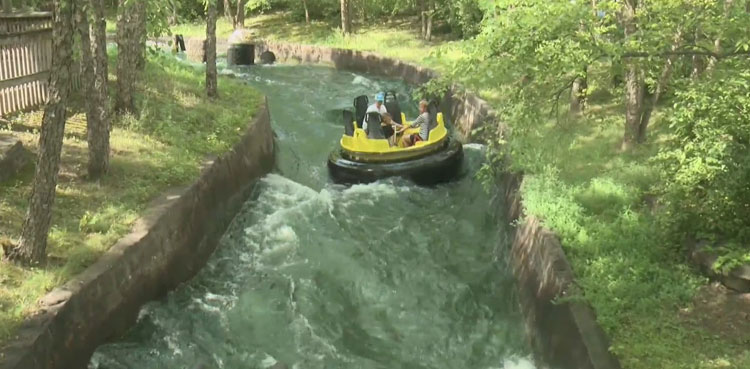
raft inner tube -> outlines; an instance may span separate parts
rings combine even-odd
[[[341,151],[335,151],[329,156],[328,165],[330,175],[334,182],[347,184],[368,183],[384,178],[397,176],[409,179],[419,185],[433,185],[450,181],[460,176],[463,159],[463,151],[461,143],[455,140],[448,139],[443,150],[414,159],[392,162],[364,162],[352,160],[344,156]]]

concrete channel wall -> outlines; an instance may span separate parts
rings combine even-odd
[[[204,265],[234,216],[248,197],[256,180],[271,170],[274,162],[274,143],[267,103],[264,102],[242,138],[230,151],[216,159],[202,172],[200,178],[186,189],[176,190],[161,196],[138,222],[133,232],[124,237],[93,265],[61,287],[46,295],[40,302],[41,311],[25,323],[12,343],[0,352],[0,369],[60,369],[85,368],[93,352],[97,346],[124,333],[135,321],[142,305],[163,295],[194,276]]]
[[[524,219],[523,223],[515,227],[511,251],[511,262],[526,322],[528,337],[538,359],[556,369],[620,369],[619,361],[609,351],[609,340],[596,321],[595,314],[589,305],[574,299],[559,302],[558,298],[580,294],[575,284],[572,269],[566,258],[558,237],[552,232],[544,228],[538,218],[523,218],[523,201],[520,192],[523,176],[507,173],[499,180],[506,192],[503,213],[505,222]],[[326,64],[340,69],[402,79],[408,83],[415,85],[422,84],[437,76],[434,71],[411,64],[366,52],[273,42],[261,42],[256,47],[256,60],[260,59],[260,52],[269,51],[275,54],[277,62]],[[476,95],[454,85],[442,100],[442,109],[452,123],[463,142],[470,142],[478,140],[472,132],[482,125],[494,125],[504,132],[509,132],[488,104]]]

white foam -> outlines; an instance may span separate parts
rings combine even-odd
[[[486,148],[486,146],[482,144],[476,143],[468,143],[463,145],[463,149],[466,150],[480,151],[484,151]]]
[[[278,361],[273,357],[267,354],[266,353],[266,357],[261,361],[261,365],[265,368],[269,368],[276,364]]]
[[[384,196],[394,196],[398,194],[399,188],[391,184],[380,181],[366,184],[355,184],[342,192],[345,197],[366,195],[370,198],[373,197],[378,198]]]
[[[369,86],[373,85],[373,81],[372,81],[365,77],[358,75],[356,75],[352,82],[352,84],[357,85],[357,84],[360,85]]]
[[[507,359],[504,361],[502,369],[536,369],[536,368],[532,361],[526,358],[513,358],[511,359]]]
[[[179,348],[179,344],[177,342],[180,340],[174,335],[176,334],[172,334],[164,337],[164,341],[166,342],[167,346],[171,351],[172,349],[172,354],[175,356],[182,356],[183,354],[182,350]]]

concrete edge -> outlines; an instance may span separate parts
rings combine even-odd
[[[523,221],[517,225],[512,239],[510,260],[519,288],[519,300],[524,309],[526,329],[529,334],[530,343],[536,354],[546,363],[556,368],[585,369],[621,369],[619,361],[610,350],[610,340],[597,321],[594,309],[583,298],[583,292],[576,284],[572,268],[566,257],[561,243],[557,235],[544,227],[541,220],[533,216],[523,216],[523,200],[520,190],[524,178],[518,174],[504,174],[500,180],[505,190],[505,220],[512,222]]]
[[[95,263],[78,275],[40,300],[40,311],[25,322],[18,332],[16,339],[0,351],[0,369],[70,368],[85,368],[96,347],[110,339],[119,336],[132,326],[143,304],[160,297],[195,275],[203,266],[218,245],[218,241],[241,206],[249,196],[256,181],[272,170],[274,163],[274,143],[267,101],[264,101],[242,138],[231,150],[214,160],[188,188],[167,192],[159,197],[134,227],[133,231],[121,239]]]
[[[511,249],[511,260],[519,291],[519,297],[526,314],[526,325],[533,348],[539,358],[557,368],[584,369],[620,369],[619,361],[609,350],[609,339],[598,324],[594,311],[588,304],[575,300],[558,303],[557,298],[577,294],[573,272],[557,236],[552,232],[544,228],[539,219],[528,217],[523,224],[516,227]],[[424,83],[438,76],[436,72],[429,69],[369,52],[266,41],[256,44],[256,60],[263,51],[273,51],[278,62],[332,65],[334,68],[402,79],[408,83],[415,85]],[[506,137],[509,133],[509,128],[499,120],[498,115],[487,102],[458,85],[453,85],[443,99],[442,107],[464,142],[479,141],[474,131],[488,123],[494,123]],[[506,191],[505,220],[515,221],[523,219],[523,201],[520,190],[523,177],[519,174],[505,174],[501,180]]]

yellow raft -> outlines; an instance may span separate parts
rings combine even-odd
[[[368,132],[358,126],[351,113],[347,111],[343,112],[345,131],[340,140],[340,148],[332,152],[328,160],[328,166],[331,177],[336,183],[366,183],[393,176],[405,177],[419,184],[429,185],[449,181],[456,178],[459,174],[463,159],[462,145],[451,137],[445,126],[443,114],[437,111],[437,104],[431,104],[429,109],[430,117],[430,127],[427,140],[418,142],[411,147],[402,147],[399,138],[397,146],[391,146],[378,121],[373,121],[377,128],[368,127]],[[405,116],[397,106],[389,109],[389,111],[397,110],[401,119],[395,119],[408,127],[412,123],[407,121]],[[418,133],[418,128],[407,128],[403,134],[407,135]],[[378,113],[371,113],[377,117]]]

